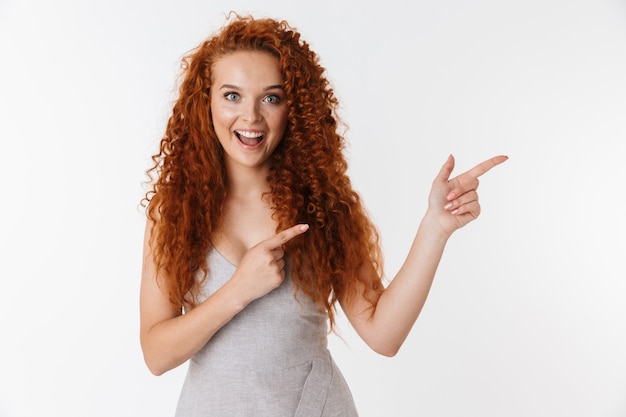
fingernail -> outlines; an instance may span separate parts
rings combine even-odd
[[[308,230],[309,226],[308,224],[304,224],[300,226],[300,230],[304,231]]]
[[[454,192],[450,192],[447,197],[447,200],[453,200],[456,196]]]
[[[451,214],[455,215],[459,213],[459,209],[456,209],[452,211],[451,210]]]
[[[448,210],[452,208],[453,204],[451,202],[447,204],[444,207],[445,210]]]

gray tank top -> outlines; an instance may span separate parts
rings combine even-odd
[[[250,304],[217,332],[205,346],[191,358],[176,410],[176,417],[356,417],[357,413],[349,388],[327,349],[327,314],[302,292],[296,293],[288,270],[281,286]],[[200,302],[212,294],[229,280],[236,268],[215,249],[208,254],[209,275],[203,286]]]

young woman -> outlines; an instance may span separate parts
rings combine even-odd
[[[480,209],[477,196],[478,177],[507,159],[504,155],[492,158],[450,180],[455,161],[450,156],[433,182],[428,208],[403,266],[385,289],[381,281],[383,266],[378,235],[348,177],[343,138],[338,131],[337,101],[314,52],[286,22],[237,16],[184,59],[184,81],[150,172],[154,179],[151,191],[146,195],[147,219],[141,292],[141,343],[147,365],[156,376],[189,361],[189,367],[177,409],[177,416],[357,416],[350,391],[326,348],[326,337],[334,322],[334,311],[338,302],[358,334],[374,351],[391,357],[398,351],[423,307],[446,243],[453,232],[478,216]]]

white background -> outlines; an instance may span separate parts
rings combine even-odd
[[[331,350],[350,385],[362,416],[494,417],[509,416],[625,417],[626,413],[626,250],[624,143],[626,139],[626,3],[619,0],[485,0],[342,2],[334,1],[156,1],[0,0],[0,415],[14,417],[53,416],[172,416],[184,373],[184,366],[157,379],[144,366],[138,340],[138,295],[144,218],[138,204],[144,192],[142,184],[172,104],[180,57],[222,24],[229,9],[289,20],[318,53],[342,103],[341,114],[349,126],[351,174],[383,236],[387,275],[393,277],[403,260],[424,209],[430,183],[449,153],[456,155],[458,173],[491,156],[504,153],[511,159],[481,178],[482,217],[451,238],[425,309],[397,357],[383,359],[367,349],[341,317],[338,326],[344,341],[331,336]]]

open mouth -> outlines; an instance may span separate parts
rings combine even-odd
[[[235,131],[235,135],[236,135],[239,141],[245,145],[250,146],[256,145],[262,141],[265,135],[261,132],[241,131]]]

